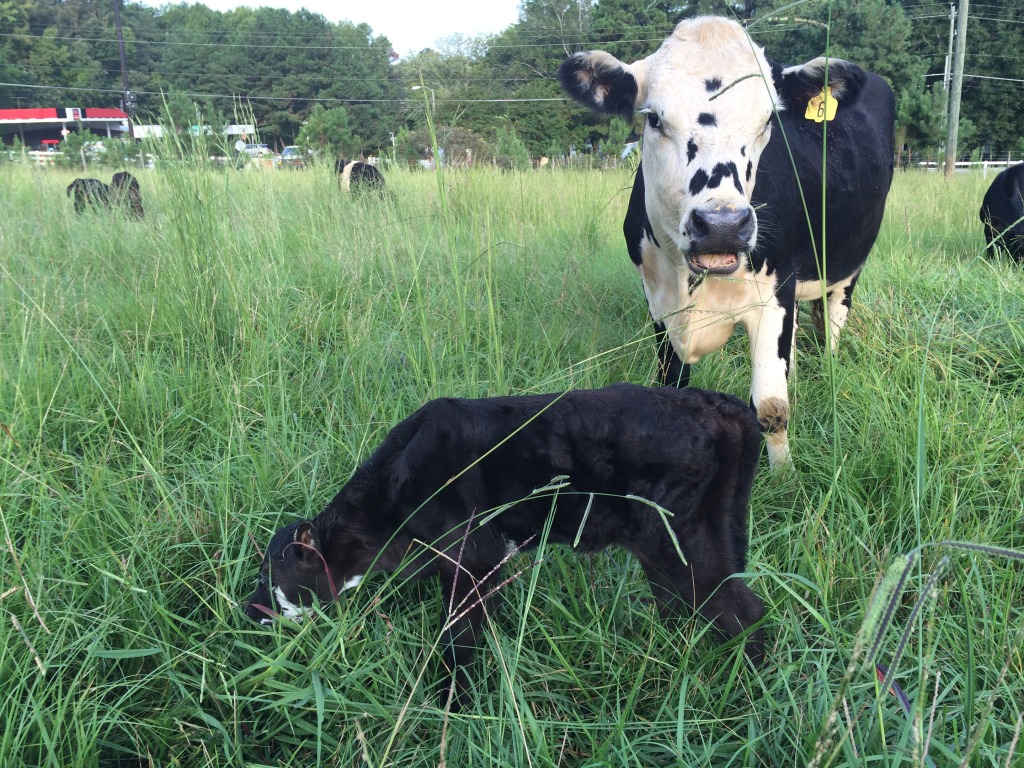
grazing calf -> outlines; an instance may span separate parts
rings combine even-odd
[[[143,218],[144,214],[139,183],[133,175],[127,172],[119,172],[114,174],[110,185],[93,178],[75,179],[67,188],[67,195],[74,198],[74,206],[77,213],[82,214],[89,206],[113,210],[126,208],[129,214],[137,218]]]
[[[989,255],[995,255],[1001,248],[1019,263],[1024,265],[1024,162],[1006,169],[996,176],[984,197],[979,216],[984,225],[984,229]]]
[[[338,159],[335,167],[342,187],[356,193],[369,192],[381,195],[385,190],[384,178],[380,171],[372,164],[357,161]]]
[[[660,612],[665,617],[696,610],[726,639],[752,628],[763,616],[762,602],[736,575],[745,569],[749,497],[760,450],[760,429],[749,407],[733,396],[696,389],[647,388],[621,383],[606,389],[519,397],[433,400],[396,426],[316,519],[288,524],[272,537],[246,614],[266,624],[278,613],[299,620],[315,598],[325,603],[372,571],[397,572],[404,578],[440,575],[445,599],[446,664],[461,698],[470,686],[465,667],[475,652],[487,598],[499,588],[501,567],[512,550],[534,548],[548,525],[550,542],[573,545],[585,553],[616,545],[632,551],[644,568]],[[747,636],[745,652],[756,665],[763,661],[763,631],[757,626]]]
[[[769,60],[738,23],[724,18],[705,17],[683,21],[654,54],[628,65],[601,51],[578,52],[564,62],[557,73],[564,90],[583,104],[601,113],[646,116],[642,153],[624,223],[627,250],[641,277],[659,346],[662,382],[685,387],[692,362],[724,345],[738,323],[746,329],[752,356],[751,402],[765,431],[769,458],[773,468],[789,461],[788,428],[790,414],[787,381],[792,362],[798,300],[810,300],[822,327],[827,314],[833,351],[850,309],[855,284],[878,233],[893,172],[894,96],[886,81],[848,62],[821,58],[786,68]]]

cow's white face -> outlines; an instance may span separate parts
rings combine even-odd
[[[647,214],[661,247],[673,245],[695,272],[728,273],[737,270],[744,254],[753,248],[757,233],[756,217],[750,204],[758,160],[770,136],[771,120],[779,102],[767,60],[739,24],[723,18],[700,18],[683,22],[653,55],[632,64],[624,64],[603,51],[575,55],[560,70],[563,88],[597,110],[623,113],[637,112],[646,116],[642,150]]]
[[[640,84],[637,111],[646,116],[643,147],[644,174],[648,216],[658,230],[655,235],[670,238],[696,271],[731,271],[738,266],[737,252],[750,251],[756,238],[756,218],[749,204],[759,158],[768,140],[777,99],[764,55],[737,24],[719,19],[705,19],[680,25],[658,51],[631,67]]]

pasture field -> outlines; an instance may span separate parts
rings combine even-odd
[[[699,618],[671,628],[658,621],[638,564],[621,552],[584,557],[553,547],[515,557],[502,611],[491,616],[476,671],[477,699],[459,715],[445,712],[433,697],[442,607],[437,585],[371,578],[305,625],[254,626],[238,609],[253,587],[260,553],[279,524],[317,514],[393,424],[431,397],[529,393],[654,380],[655,354],[643,293],[620,236],[630,179],[628,171],[389,173],[390,200],[360,200],[341,194],[327,171],[226,173],[177,167],[139,173],[147,216],[141,223],[99,212],[76,217],[63,191],[73,174],[0,165],[0,764],[4,766],[1022,766],[1024,757],[1024,269],[984,258],[977,210],[987,182],[978,175],[897,174],[882,233],[858,287],[836,358],[821,355],[821,340],[801,328],[792,390],[794,471],[771,476],[764,462],[753,492],[748,582],[766,602],[767,664],[752,670],[736,643],[717,648]],[[747,396],[747,342],[739,332],[724,350],[696,367],[694,384]]]

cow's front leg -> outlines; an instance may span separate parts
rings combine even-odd
[[[795,294],[791,291],[780,290],[766,300],[760,311],[748,319],[747,329],[751,342],[752,371],[751,402],[765,435],[770,467],[777,469],[789,463],[788,426],[790,411],[788,396],[788,376],[792,360],[796,309]]]
[[[659,378],[662,385],[679,387],[680,388],[688,386],[690,377],[690,365],[682,362],[674,349],[664,323],[660,322],[654,322],[655,336],[658,345],[659,367]]]

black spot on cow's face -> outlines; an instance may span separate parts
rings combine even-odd
[[[691,179],[689,186],[689,192],[691,196],[695,196],[708,186],[709,182],[709,175],[702,169],[698,169]]]
[[[710,177],[704,176],[708,180],[701,188],[705,186],[710,189],[715,189],[720,185],[724,178],[731,177],[735,187],[740,194],[743,194],[743,188],[739,176],[738,170],[733,162],[715,164]],[[693,182],[691,182],[690,189],[693,194]],[[698,174],[703,174],[703,171],[699,171]]]
[[[753,165],[751,161],[748,161],[746,171],[746,180],[749,184],[752,176]]]
[[[712,113],[708,113],[700,113],[698,117],[698,123],[703,126],[712,127],[717,125],[717,121],[716,116]]]
[[[741,156],[745,157],[746,155],[746,145],[742,146],[741,145],[740,152]]]
[[[687,162],[688,164],[692,163],[696,156],[698,152],[698,146],[693,139],[689,139],[687,145]]]
[[[713,93],[719,90],[722,86],[722,82],[720,78],[709,78],[704,81],[705,88],[708,93]]]

